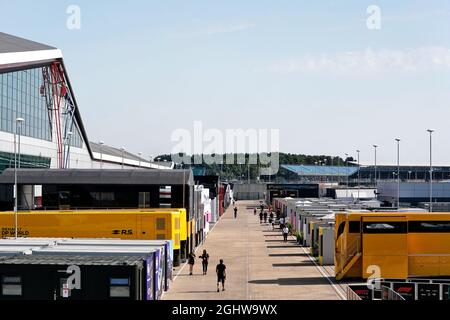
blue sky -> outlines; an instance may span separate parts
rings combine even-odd
[[[446,1],[232,1],[24,1],[0,1],[0,31],[55,46],[62,49],[89,138],[94,141],[102,140],[109,144],[146,155],[171,152],[171,133],[178,128],[192,129],[194,120],[202,120],[205,128],[280,129],[281,150],[286,152],[341,155],[360,149],[362,162],[371,162],[373,157],[372,144],[380,144],[379,161],[396,163],[395,137],[402,138],[402,162],[423,163],[428,162],[428,140],[426,128],[435,128],[435,162],[450,164],[450,149],[447,144],[450,130],[450,2]],[[73,4],[81,8],[81,30],[66,29],[67,7]],[[369,30],[366,25],[368,5],[378,5],[381,10],[381,30]]]

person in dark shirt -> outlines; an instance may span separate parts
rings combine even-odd
[[[193,269],[195,262],[195,257],[196,257],[194,253],[192,251],[188,256],[188,262],[190,269],[190,275],[193,275]]]
[[[223,262],[223,259],[220,259],[220,263],[216,266],[217,282],[217,292],[219,292],[219,284],[222,283],[222,291],[225,291],[225,287],[226,271],[226,266]]]
[[[234,214],[235,220],[237,217],[237,212],[238,210],[236,206],[234,209]]]
[[[209,255],[206,250],[203,250],[203,254],[198,258],[202,259],[203,275],[205,275],[207,274],[207,270],[209,261]]]

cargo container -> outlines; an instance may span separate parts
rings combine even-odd
[[[118,238],[126,240],[173,240],[173,247],[174,265],[180,265],[180,249],[186,250],[186,246],[181,247],[181,241],[186,242],[189,229],[186,225],[186,209],[167,209],[163,210],[151,209],[147,210],[93,210],[71,211],[51,211],[45,212],[41,211],[23,212],[18,212],[18,233],[20,237],[44,237],[67,238]],[[0,227],[2,238],[14,236],[14,213],[0,213]]]
[[[62,299],[85,300],[154,300],[154,266],[153,255],[131,256],[121,255],[107,256],[85,255],[33,255],[26,255],[4,256],[0,257],[0,300],[58,300]],[[67,284],[72,282],[71,277],[77,278],[79,275],[79,282],[75,279],[74,284],[80,286],[72,289]]]
[[[43,238],[20,238],[18,239],[6,239],[0,240],[0,253],[11,255],[21,255],[25,254],[50,256],[57,255],[67,255],[74,256],[78,255],[99,256],[134,256],[151,255],[152,265],[152,278],[154,283],[152,285],[153,290],[152,297],[159,299],[164,290],[168,291],[172,277],[172,270],[171,241],[118,240],[112,239],[95,239]]]
[[[349,213],[336,213],[335,248],[335,271],[337,281],[346,278],[368,278],[376,272],[381,278],[395,279],[445,277],[450,277],[450,213],[392,212],[380,212],[366,213],[353,212]]]

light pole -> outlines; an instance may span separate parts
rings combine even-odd
[[[349,154],[347,153],[345,153],[346,159],[345,157],[346,167],[346,186],[347,184],[346,191],[346,198],[348,198],[348,193],[349,183],[349,179],[348,162],[348,158]]]
[[[358,184],[357,197],[359,203],[360,195],[360,150],[356,150],[358,155]]]
[[[376,145],[373,145],[374,149],[374,164],[375,166],[374,171],[375,177],[374,181],[375,183],[375,187],[377,187],[377,148],[380,146]]]
[[[18,236],[18,188],[17,169],[17,165],[20,169],[20,148],[21,128],[22,123],[25,121],[23,118],[16,118],[16,126],[14,136],[14,150],[15,160],[14,181],[15,179],[14,186],[14,204],[15,226],[15,237],[17,240]],[[17,132],[19,127],[18,142],[18,159],[19,163],[17,164],[16,140],[16,138]]]
[[[317,180],[318,172],[317,166],[319,165],[320,161],[316,161],[314,162],[315,166],[315,175],[314,180],[318,181]]]
[[[67,169],[71,168],[70,167],[70,145],[71,139],[73,135],[73,132],[68,132],[67,134],[66,143],[67,151],[68,149],[67,156]]]
[[[432,205],[432,196],[433,186],[432,188],[433,180],[433,176],[432,157],[432,133],[435,131],[431,129],[426,130],[429,132],[430,138],[430,186],[430,193],[429,208],[429,212],[433,212]]]
[[[102,141],[99,142],[100,148],[100,169],[104,168],[103,167],[103,148],[104,142]]]
[[[400,209],[400,143],[401,139],[397,138],[395,140],[397,143],[397,208]]]
[[[124,157],[125,147],[123,147],[121,148],[122,154],[122,169],[124,169]]]

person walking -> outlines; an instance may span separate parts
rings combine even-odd
[[[264,211],[264,223],[267,223],[268,214],[267,211]]]
[[[273,221],[273,213],[270,213],[269,218],[269,226],[272,226],[272,231],[273,229],[273,224],[274,226]]]
[[[235,220],[237,218],[237,214],[238,210],[237,207],[234,207],[234,214]]]
[[[260,220],[260,224],[262,224],[263,220],[263,212],[261,211],[259,215]]]
[[[207,272],[209,260],[209,255],[206,250],[203,250],[203,254],[198,258],[202,259],[203,275],[207,275]]]
[[[285,218],[283,217],[282,216],[279,220],[280,225],[280,229],[283,229],[284,228]]]
[[[195,259],[196,255],[192,252],[191,252],[188,257],[188,262],[190,269],[190,275],[193,275],[193,268],[195,263]]]
[[[226,265],[222,262],[224,262],[223,259],[220,259],[220,263],[216,266],[217,282],[217,292],[219,292],[219,284],[222,283],[222,291],[225,291],[226,270]]]
[[[284,242],[287,242],[289,232],[289,228],[285,225],[282,231],[283,232],[283,236]]]

